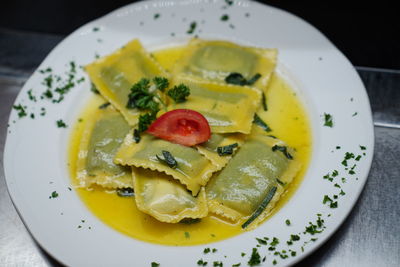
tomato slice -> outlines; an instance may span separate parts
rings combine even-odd
[[[210,138],[211,134],[210,127],[205,117],[201,114],[195,111],[187,109],[177,109],[165,113],[162,115],[149,126],[147,133],[168,141],[187,146],[191,146],[205,142]]]

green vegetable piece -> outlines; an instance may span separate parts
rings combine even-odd
[[[241,227],[244,229],[252,223],[265,209],[269,203],[272,199],[276,192],[277,188],[276,186],[275,186],[271,188],[267,195],[264,199],[260,205],[247,221],[244,223],[243,223]]]
[[[194,20],[193,22],[191,22],[190,26],[186,33],[189,34],[193,34],[197,26],[197,24]]]
[[[254,114],[253,123],[254,123],[260,127],[261,127],[264,131],[269,132],[273,130],[257,115],[257,113]]]
[[[225,15],[222,15],[220,19],[221,21],[225,21],[229,20],[229,16],[227,14],[223,14]]]
[[[292,160],[293,158],[293,156],[287,151],[287,147],[285,146],[274,145],[272,148],[272,152],[273,150],[274,152],[278,150],[279,151],[280,151],[284,154],[287,159]]]
[[[67,128],[67,125],[63,120],[59,119],[61,120],[57,120],[56,123],[58,128]]]
[[[190,88],[183,84],[179,84],[178,86],[174,86],[174,88],[170,89],[167,94],[170,97],[176,102],[174,103],[181,103],[186,101],[186,99],[190,94]]]
[[[255,266],[260,264],[261,262],[261,258],[259,253],[258,252],[257,248],[254,248],[253,247],[251,256],[248,262],[248,265],[251,266]]]
[[[99,109],[106,109],[110,104],[111,103],[107,102],[102,104],[99,106]]]
[[[116,190],[118,196],[123,197],[131,197],[135,196],[134,190],[131,188],[120,188]]]
[[[134,129],[133,136],[135,143],[139,143],[141,139],[140,133],[138,129]]]
[[[248,80],[246,84],[249,85],[253,85],[261,76],[261,74],[257,73],[253,76],[253,77]]]
[[[332,129],[333,125],[333,120],[332,115],[328,114],[329,113],[324,113],[324,126],[331,127]]]
[[[263,91],[262,94],[262,102],[263,110],[266,111],[268,110],[266,101],[266,97]]]
[[[234,150],[234,148],[236,148],[238,147],[238,143],[234,143],[232,144],[220,147],[217,147],[217,151],[219,156],[221,156],[232,155]]]
[[[176,160],[172,155],[170,152],[163,150],[162,149],[162,153],[164,158],[162,158],[157,155],[156,156],[159,161],[165,164],[171,168],[174,169],[178,167],[178,164]]]
[[[242,74],[234,72],[232,72],[225,78],[225,82],[229,84],[231,84],[243,86],[247,84],[247,80],[244,78]]]
[[[201,219],[199,218],[186,218],[182,219],[179,223],[190,225],[188,224],[195,224],[201,222]]]
[[[144,114],[143,114],[139,116],[138,129],[138,130],[140,133],[146,131],[148,128],[156,118],[156,113],[152,112]]]
[[[163,77],[154,77],[153,79],[153,83],[156,85],[157,89],[163,92],[164,92],[165,89],[168,88],[169,84],[169,82],[167,78]]]

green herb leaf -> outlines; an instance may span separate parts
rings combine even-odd
[[[49,198],[56,198],[60,195],[55,191],[54,190],[51,194],[51,197]]]
[[[175,86],[167,92],[167,95],[172,98],[175,102],[176,103],[181,103],[186,101],[186,99],[190,94],[190,88],[183,84],[179,84],[178,86]]]
[[[263,110],[266,111],[268,110],[266,101],[266,97],[264,92],[262,92],[262,102]]]
[[[159,15],[161,14],[157,13],[155,14],[154,15],[154,19],[157,19],[161,16]]]
[[[248,262],[248,265],[251,266],[255,266],[260,264],[261,262],[261,258],[259,253],[258,252],[257,248],[254,248],[253,247],[251,256]]]
[[[102,104],[97,108],[102,109],[106,109],[110,104],[110,102],[107,102]]]
[[[324,113],[324,126],[331,127],[332,129],[333,125],[333,120],[332,115],[328,114],[329,113]]]
[[[141,139],[140,132],[138,129],[134,129],[133,134],[133,138],[135,142],[135,143],[139,143]]]
[[[287,226],[290,226],[291,225],[291,221],[288,219],[287,218],[285,222]]]
[[[18,105],[14,105],[13,108],[14,109],[17,111],[18,111],[18,116],[19,118],[23,118],[23,117],[27,116],[26,107],[24,107],[20,104]]]
[[[197,24],[194,20],[193,22],[191,22],[190,26],[186,33],[189,34],[193,34],[197,26]]]
[[[274,152],[278,150],[279,151],[280,151],[284,154],[287,159],[292,160],[293,158],[293,156],[287,151],[287,147],[285,146],[274,145],[272,148],[272,152],[273,150]]]
[[[221,156],[232,155],[234,150],[234,148],[236,148],[238,147],[238,143],[234,143],[232,144],[220,147],[217,147],[217,151],[219,156]]]
[[[259,117],[257,113],[254,114],[253,123],[255,124],[262,128],[264,131],[269,132],[273,130]]]
[[[201,259],[197,261],[197,265],[202,266],[206,266],[208,264],[205,260],[204,262],[203,259]]]
[[[195,224],[201,222],[201,219],[199,218],[185,218],[180,221],[178,222],[180,223],[189,225],[191,224]]]
[[[265,209],[275,194],[277,187],[275,186],[271,188],[264,199],[260,205],[256,210],[245,223],[243,223],[241,227],[244,229],[254,221]]]
[[[227,14],[223,14],[225,15],[222,15],[220,19],[221,21],[225,21],[229,20],[229,16]]]
[[[232,72],[226,77],[225,78],[225,82],[229,84],[240,85],[240,86],[251,85],[255,83],[261,76],[259,73],[255,74],[253,77],[248,80],[241,74],[236,72]]]
[[[139,82],[135,83],[130,90],[131,91],[129,95],[128,96],[128,101],[126,106],[128,109],[132,109],[136,108],[140,110],[149,110],[153,112],[153,113],[157,113],[159,110],[159,103],[155,101],[155,97],[154,93],[149,92],[150,86],[150,80],[146,78],[142,78]]]
[[[131,197],[135,196],[134,190],[131,188],[118,188],[116,191],[118,196],[123,197]]]
[[[148,128],[156,118],[156,114],[153,112],[149,112],[151,113],[146,113],[139,116],[138,129],[138,130],[140,133],[146,131]]]
[[[178,163],[175,158],[174,158],[170,152],[163,150],[162,149],[163,158],[162,158],[157,155],[156,156],[159,161],[165,164],[171,168],[174,169],[178,167]]]
[[[169,84],[169,82],[167,78],[163,77],[154,77],[153,79],[153,83],[156,85],[157,89],[163,92],[164,92],[165,89],[168,88]]]
[[[56,123],[58,128],[67,128],[67,125],[63,120],[59,119],[61,120],[57,120]]]

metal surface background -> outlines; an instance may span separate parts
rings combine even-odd
[[[372,166],[366,186],[357,203],[345,222],[333,236],[322,247],[298,264],[298,266],[381,266],[400,266],[400,165],[397,161],[400,150],[400,71],[365,68],[361,67],[357,69],[366,86],[371,102],[375,124],[375,152]],[[15,98],[25,81],[53,47],[62,40],[62,36],[7,31],[0,29],[0,266],[59,266],[59,264],[41,249],[35,242],[24,226],[13,205],[6,189],[3,166],[3,153],[9,113]]]

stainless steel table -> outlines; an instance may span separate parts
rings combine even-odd
[[[371,102],[374,116],[376,141],[374,159],[366,186],[358,202],[345,222],[335,234],[318,250],[297,265],[300,266],[400,266],[400,165],[397,161],[400,151],[400,71],[356,67],[366,86]],[[6,188],[3,167],[3,154],[8,116],[14,100],[25,81],[50,50],[61,40],[62,36],[47,35],[34,33],[14,32],[0,29],[0,266],[59,266],[60,264],[43,251],[35,242],[26,229],[12,204]]]

